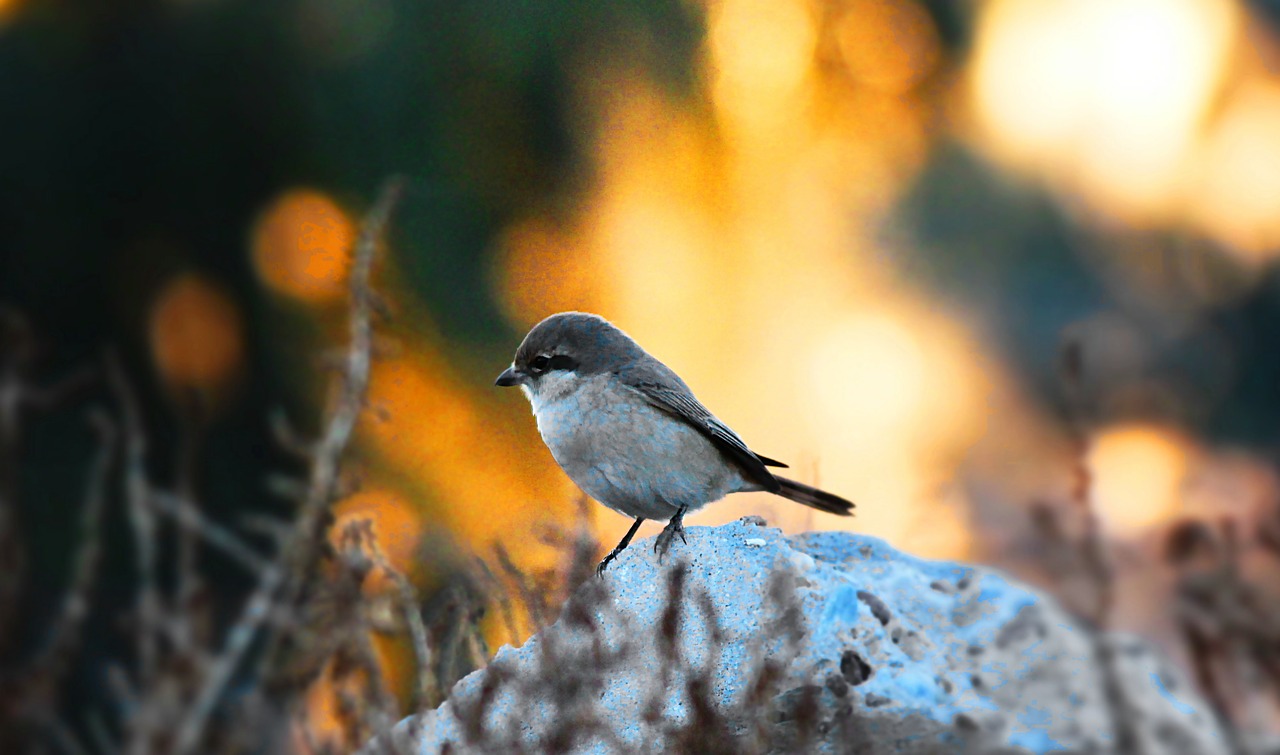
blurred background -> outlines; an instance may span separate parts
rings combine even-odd
[[[271,475],[297,469],[270,433],[273,413],[314,434],[330,376],[325,357],[346,342],[346,276],[359,220],[387,175],[407,177],[376,283],[394,318],[381,331],[368,411],[358,430],[359,489],[336,505],[337,519],[368,517],[388,558],[431,594],[501,542],[520,566],[536,573],[561,557],[537,532],[586,524],[610,547],[630,522],[580,497],[540,442],[523,396],[491,386],[529,326],[557,310],[586,309],[609,317],[684,377],[701,399],[761,453],[789,462],[796,476],[859,502],[856,519],[839,519],[763,495],[738,495],[688,518],[703,526],[758,513],[787,532],[842,528],[876,536],[918,556],[992,563],[1076,601],[1045,537],[1045,511],[1069,510],[1082,476],[1116,564],[1115,624],[1161,639],[1177,655],[1165,540],[1186,521],[1228,521],[1245,542],[1265,537],[1277,516],[1276,452],[1280,421],[1280,4],[1272,0],[634,0],[616,3],[411,0],[0,0],[0,293],[8,363],[33,384],[58,385],[114,349],[141,397],[155,479],[194,492],[209,518],[230,524],[249,513],[288,511],[267,489]],[[97,441],[83,421],[84,403],[103,391],[91,382],[6,428],[4,489],[22,545],[30,616],[46,616],[67,579],[75,517]],[[121,532],[106,552],[96,611],[130,591],[130,552]],[[89,637],[73,695],[93,699],[112,640]],[[208,555],[214,597],[232,606],[249,582]],[[1252,553],[1242,561],[1263,594],[1280,582],[1274,558]],[[493,621],[492,643],[511,641]]]

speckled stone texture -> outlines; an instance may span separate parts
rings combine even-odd
[[[633,544],[598,582],[583,586],[557,622],[518,648],[499,649],[492,665],[461,680],[440,709],[401,723],[395,737],[412,752],[475,752],[495,751],[518,744],[532,751],[661,752],[677,749],[669,737],[698,715],[689,698],[690,678],[710,680],[706,697],[736,725],[730,736],[760,725],[787,727],[787,707],[806,695],[819,720],[813,751],[872,753],[1115,752],[1112,712],[1088,635],[1052,600],[989,569],[912,558],[873,538],[833,532],[788,537],[749,518],[716,528],[691,527],[659,567],[649,540]],[[1213,721],[1191,687],[1147,646],[1131,638],[1110,635],[1127,722],[1144,755],[1213,755],[1227,751]],[[764,712],[745,709],[745,690],[765,657],[777,660],[783,675]],[[687,564],[679,612],[667,611],[671,569]],[[603,722],[601,732],[565,732],[581,721]]]

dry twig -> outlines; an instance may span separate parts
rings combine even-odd
[[[427,632],[420,609],[416,591],[405,575],[391,565],[382,551],[374,543],[371,552],[375,563],[392,581],[396,588],[395,601],[409,632],[415,657],[416,679],[412,709],[416,711],[437,707],[443,699],[437,678],[433,672],[434,660]]]
[[[275,562],[267,567],[209,670],[188,713],[178,729],[175,753],[190,753],[198,747],[211,714],[274,605],[296,605],[323,538],[322,526],[337,485],[342,458],[364,406],[371,370],[372,328],[370,298],[370,279],[376,248],[402,191],[403,181],[393,180],[386,185],[364,223],[355,246],[350,279],[350,338],[334,404],[313,458],[307,493],[296,519],[296,524]]]
[[[1072,338],[1065,343],[1061,354],[1060,373],[1071,415],[1070,428],[1074,449],[1072,468],[1073,484],[1070,498],[1083,523],[1083,531],[1077,543],[1086,575],[1094,588],[1095,602],[1089,620],[1088,634],[1101,677],[1117,751],[1131,755],[1142,755],[1144,749],[1133,723],[1136,717],[1122,687],[1116,654],[1118,649],[1108,638],[1106,633],[1111,623],[1115,597],[1115,579],[1104,533],[1091,500],[1093,481],[1087,462],[1092,431],[1086,410],[1083,383],[1085,365],[1082,344]]]
[[[99,437],[99,453],[93,464],[86,490],[79,528],[78,548],[70,582],[58,613],[49,630],[47,642],[15,673],[6,673],[0,680],[0,701],[6,701],[0,708],[18,707],[20,715],[44,721],[47,729],[65,743],[74,740],[63,724],[51,718],[47,712],[56,696],[57,686],[66,674],[81,636],[81,629],[89,611],[90,595],[97,578],[102,552],[102,519],[106,496],[107,480],[116,450],[116,429],[102,413],[90,413],[90,421]]]

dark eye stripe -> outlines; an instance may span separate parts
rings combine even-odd
[[[551,370],[573,370],[578,366],[576,361],[572,357],[565,355],[556,355],[551,357],[548,363],[547,368]]]

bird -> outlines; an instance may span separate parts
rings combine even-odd
[[[520,387],[529,401],[541,438],[562,470],[588,497],[635,521],[620,542],[596,567],[599,576],[627,547],[645,520],[668,520],[654,545],[660,563],[677,535],[684,542],[683,516],[735,492],[766,491],[818,510],[849,517],[855,505],[847,499],[771,472],[770,468],[786,468],[786,464],[753,452],[733,430],[709,411],[674,371],[643,349],[635,340],[599,314],[571,311],[551,315],[534,326],[521,342],[509,367],[496,378],[496,387]]]

